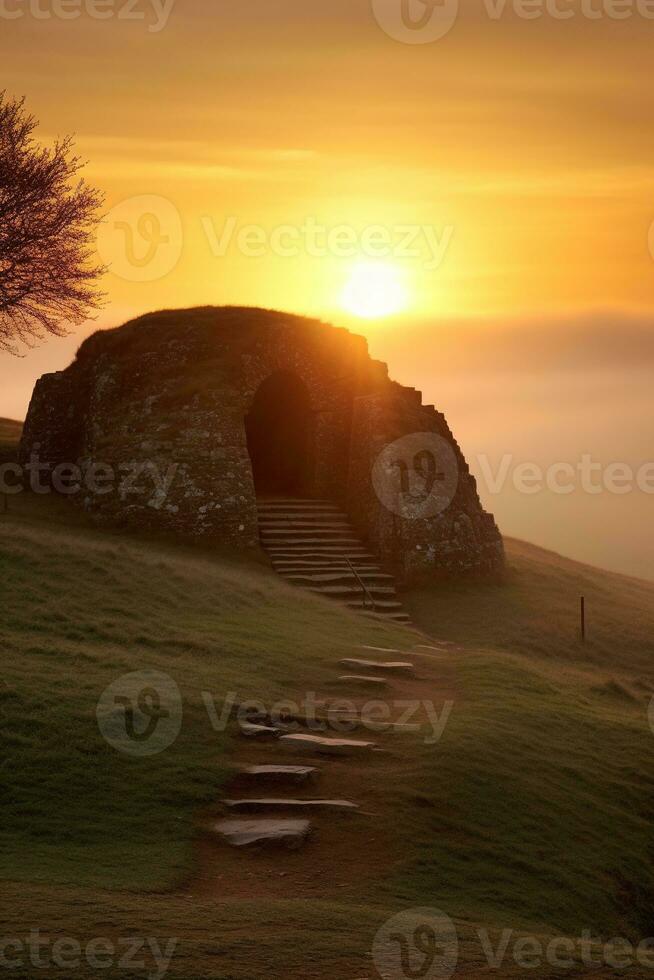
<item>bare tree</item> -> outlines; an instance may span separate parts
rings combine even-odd
[[[73,154],[72,138],[68,137],[48,148],[39,145],[32,137],[38,121],[25,111],[24,100],[10,100],[0,91],[0,349],[16,354],[20,343],[32,344],[47,334],[64,335],[68,327],[83,322],[101,303],[102,296],[95,283],[104,270],[94,258],[93,241],[103,197],[77,176],[84,163]]]

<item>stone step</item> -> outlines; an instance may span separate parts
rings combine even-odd
[[[342,675],[332,682],[342,686],[354,687],[372,689],[383,689],[387,688],[389,683],[387,678],[369,675]]]
[[[333,500],[326,498],[320,498],[312,496],[296,496],[274,495],[263,495],[257,498],[258,505],[263,506],[272,506],[287,503],[297,503],[336,506]]]
[[[321,755],[346,757],[371,754],[375,747],[375,743],[367,741],[324,737],[310,734],[299,733],[280,736],[279,743],[282,747],[301,752]]]
[[[344,527],[352,530],[352,525],[338,513],[327,517],[319,516],[313,519],[300,516],[296,518],[281,517],[277,518],[267,517],[259,517],[259,526],[261,530],[276,529],[293,529],[305,527],[308,528],[320,528],[326,530],[331,530]]]
[[[357,568],[355,576],[351,569],[326,566],[311,568],[294,567],[291,563],[291,568],[281,567],[275,569],[279,574],[294,579],[305,579],[310,582],[319,582],[323,584],[329,584],[350,583],[359,579],[377,584],[394,586],[394,578],[378,570],[367,571]]]
[[[213,830],[232,847],[252,847],[256,846],[275,847],[283,847],[290,850],[295,850],[301,848],[308,838],[311,828],[310,821],[299,819],[231,819],[220,821],[215,824]]]
[[[280,575],[297,584],[352,584],[361,580],[367,584],[386,585],[395,588],[394,580],[380,572],[362,572],[357,569],[357,576],[353,575],[351,571],[335,570],[328,568],[324,568],[313,570],[276,568],[275,571]]]
[[[409,662],[395,661],[382,662],[355,658],[347,658],[339,661],[340,665],[349,669],[358,670],[368,670],[396,675],[407,676],[415,676],[415,668],[413,664]]]
[[[324,581],[316,580],[311,580],[306,577],[287,576],[283,571],[280,575],[293,584],[312,591],[319,591],[325,594],[341,595],[345,598],[350,597],[358,598],[363,597],[363,590],[359,580],[355,577]],[[366,590],[366,594],[382,598],[395,598],[397,594],[393,584],[362,579]]]
[[[361,543],[356,536],[350,532],[342,532],[334,533],[318,531],[297,530],[299,531],[271,532],[264,532],[260,534],[260,541],[264,548],[273,547],[280,544],[311,541],[315,543],[329,544],[336,543],[344,543],[360,547]]]
[[[341,524],[352,526],[348,516],[338,510],[332,511],[308,511],[291,514],[282,512],[272,513],[264,513],[258,512],[258,518],[260,526],[264,525],[285,526],[293,527],[306,524],[310,526],[321,525],[328,527]]]
[[[270,740],[278,738],[280,734],[278,729],[262,724],[254,723],[256,722],[240,721],[239,728],[241,734],[247,737],[254,738],[258,740]]]
[[[361,544],[355,536],[341,537],[337,536],[324,538],[316,537],[307,537],[302,534],[294,535],[289,533],[288,535],[264,539],[265,546],[270,549],[285,548],[290,550],[303,549],[314,549],[321,546],[328,546],[332,548],[360,548]]]
[[[331,501],[302,498],[271,498],[258,501],[259,530],[261,545],[267,552],[276,571],[294,585],[341,602],[356,611],[374,613],[397,622],[408,623],[409,617],[398,600],[393,577],[383,572],[376,558],[365,545],[343,511]],[[374,600],[374,609],[349,565],[349,560],[353,563],[360,577]]]
[[[234,812],[241,813],[258,813],[264,811],[273,811],[277,810],[306,812],[311,811],[354,811],[359,809],[358,805],[345,800],[316,799],[292,799],[264,798],[262,799],[254,799],[224,800],[223,802],[226,807]]]
[[[294,502],[291,501],[272,504],[258,504],[257,509],[257,513],[262,517],[282,515],[318,515],[322,514],[333,515],[342,515],[343,512],[334,504],[315,502]]]
[[[266,518],[259,518],[259,526],[261,530],[268,531],[280,530],[281,531],[289,530],[308,529],[321,529],[327,532],[332,532],[336,530],[345,528],[349,531],[353,531],[352,525],[343,516],[335,516],[334,520],[326,520],[322,518],[310,519],[285,520]]]
[[[258,785],[270,786],[289,785],[300,786],[315,783],[319,777],[319,771],[316,767],[302,766],[258,765],[250,765],[238,770],[238,777],[248,782]]]
[[[323,558],[343,560],[345,558],[351,559],[356,568],[356,561],[370,562],[375,560],[373,556],[361,546],[346,548],[324,544],[313,548],[297,547],[291,549],[287,547],[267,548],[272,561],[288,561],[302,559],[314,559],[318,560]]]
[[[317,556],[313,558],[300,558],[274,559],[272,563],[276,569],[282,569],[303,572],[351,572],[350,566],[340,558],[325,556],[321,557]],[[391,575],[383,572],[378,564],[356,560],[352,563],[357,571],[362,574],[368,574],[383,575],[387,578],[392,579]]]
[[[355,599],[363,596],[363,592],[360,586],[356,582],[348,584],[338,585],[305,585],[304,587],[315,594],[323,595],[329,597],[347,599]],[[374,586],[370,586],[367,591],[375,600],[378,595],[387,597],[396,595],[394,587]]]

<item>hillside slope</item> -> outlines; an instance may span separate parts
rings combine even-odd
[[[374,977],[370,952],[377,929],[399,909],[435,905],[456,920],[461,942],[460,976],[487,975],[478,931],[507,928],[540,936],[593,934],[639,940],[653,933],[654,878],[650,863],[654,799],[654,738],[646,715],[652,692],[652,586],[588,568],[519,542],[508,542],[510,576],[505,585],[425,589],[406,598],[417,621],[435,637],[456,641],[428,661],[432,699],[452,699],[451,716],[437,745],[409,737],[387,742],[370,778],[364,773],[346,789],[364,806],[361,817],[336,825],[331,864],[347,860],[340,877],[324,875],[319,841],[272,867],[255,857],[241,865],[226,861],[210,894],[195,884],[204,859],[195,834],[198,816],[218,800],[236,747],[230,736],[209,725],[201,692],[209,692],[218,706],[230,691],[266,700],[328,690],[338,660],[363,643],[406,650],[421,639],[415,633],[369,620],[290,588],[259,564],[96,531],[54,499],[13,498],[10,513],[0,519],[0,572],[3,594],[0,732],[6,817],[0,837],[0,874],[9,900],[0,925],[4,935],[23,935],[26,921],[74,937],[136,934],[178,937],[180,947],[168,974],[171,980],[206,977],[249,980],[267,975],[295,978]],[[117,753],[100,737],[94,712],[99,695],[117,676],[146,667],[166,672],[178,682],[185,706],[181,735],[165,752],[140,760]],[[583,591],[589,597],[591,642],[583,649],[575,637],[576,597]],[[501,976],[524,976],[524,970],[507,961]],[[537,978],[555,975],[546,966],[528,972]],[[615,976],[611,969],[594,968],[593,976]]]
[[[435,630],[442,636],[525,656],[542,657],[604,667],[613,675],[625,675],[638,687],[648,691],[654,678],[654,583],[595,568],[521,541],[505,539],[508,567],[505,581],[500,585],[477,584],[449,585],[413,590],[406,602],[417,623],[427,630]],[[585,645],[580,644],[580,598],[586,598],[587,640]]]
[[[23,427],[22,423],[10,419],[0,418],[0,462],[14,458],[16,449],[21,437]]]

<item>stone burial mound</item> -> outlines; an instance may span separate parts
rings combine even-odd
[[[481,506],[475,481],[442,413],[423,403],[421,393],[390,380],[386,365],[369,357],[366,340],[343,329],[294,315],[250,308],[202,308],[148,314],[115,329],[96,332],[81,345],[75,360],[66,370],[43,376],[36,384],[22,438],[21,459],[24,464],[37,457],[44,473],[75,464],[84,477],[69,497],[101,522],[173,533],[180,537],[252,550],[263,541],[282,572],[298,583],[343,598],[351,587],[364,604],[394,605],[393,578],[404,585],[427,571],[449,577],[497,572],[504,564],[503,542],[494,520]]]

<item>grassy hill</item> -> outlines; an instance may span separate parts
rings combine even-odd
[[[15,456],[15,451],[20,439],[23,427],[22,423],[4,418],[0,418],[0,463]]]
[[[358,772],[347,792],[360,795],[371,812],[336,826],[326,859],[317,840],[286,864],[227,860],[210,895],[197,883],[204,856],[197,839],[197,817],[216,800],[239,746],[209,724],[201,692],[210,692],[218,705],[229,691],[266,700],[326,690],[336,662],[362,643],[407,649],[421,639],[415,633],[360,617],[288,587],[262,564],[94,530],[58,500],[20,496],[0,522],[0,576],[3,594],[0,724],[3,794],[0,871],[8,901],[0,922],[3,935],[23,935],[30,924],[67,936],[144,935],[180,938],[169,978],[375,977],[369,953],[375,932],[390,915],[406,907],[436,906],[456,920],[461,940],[461,976],[483,976],[478,928],[579,936],[582,930],[637,940],[653,934],[654,877],[650,861],[654,808],[654,740],[646,712],[654,687],[654,585],[591,569],[519,542],[508,542],[510,569],[506,584],[424,588],[406,597],[416,623],[432,636],[456,642],[429,665],[433,698],[452,697],[453,710],[441,741],[432,747],[412,739],[392,742],[371,773]],[[181,736],[163,753],[143,759],[120,755],[101,738],[94,714],[98,697],[119,675],[144,668],[167,672],[178,683],[185,707]],[[577,600],[582,592],[588,597],[590,641],[582,648],[576,635]],[[524,976],[524,971],[507,962],[499,976]],[[342,878],[331,880],[325,861],[342,866]],[[528,971],[532,976],[555,976],[548,967]],[[615,976],[598,968],[593,976]]]

